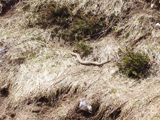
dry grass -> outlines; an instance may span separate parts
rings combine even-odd
[[[146,120],[159,118],[159,97],[160,93],[159,84],[159,70],[158,66],[160,65],[159,56],[159,29],[155,28],[155,25],[158,20],[158,11],[153,9],[147,8],[147,4],[142,1],[137,4],[141,5],[136,7],[137,3],[132,1],[123,3],[122,1],[110,0],[103,1],[101,0],[92,0],[89,2],[84,0],[79,2],[77,7],[71,12],[75,12],[80,8],[87,12],[91,11],[95,14],[103,13],[107,15],[106,23],[111,14],[114,14],[121,18],[121,16],[125,16],[124,20],[120,19],[118,23],[114,24],[112,31],[109,32],[110,34],[96,41],[90,41],[86,43],[92,47],[93,47],[93,51],[89,56],[82,58],[86,60],[97,61],[103,61],[107,59],[113,59],[117,62],[120,57],[118,53],[118,48],[124,49],[126,45],[132,47],[135,52],[141,50],[147,53],[152,62],[152,68],[155,73],[146,79],[141,79],[138,81],[126,77],[118,73],[118,69],[114,61],[101,67],[93,66],[87,66],[81,65],[77,62],[75,57],[71,56],[70,52],[74,49],[62,40],[51,37],[51,29],[47,29],[41,34],[37,36],[33,39],[14,47],[2,57],[3,63],[0,67],[0,91],[4,90],[4,86],[8,86],[9,95],[3,99],[7,100],[5,109],[1,107],[4,111],[0,117],[8,119],[36,119],[40,120],[49,119],[59,120],[67,118],[70,119],[91,119],[95,120],[102,119],[129,119],[133,120],[138,119]],[[45,2],[45,0],[39,1],[34,0],[28,1],[19,2],[14,9],[12,17],[1,16],[0,21],[0,45],[4,47],[8,47],[34,35],[45,30],[36,27],[28,28],[27,25],[28,18],[32,16],[32,10],[36,6]],[[80,98],[83,98],[87,101],[97,101],[101,104],[94,114],[90,115],[84,115],[76,111]],[[30,8],[24,12],[22,9],[25,4],[30,4]],[[78,2],[75,0],[67,0],[64,2],[73,3]],[[60,0],[59,3],[63,4],[64,0]],[[128,5],[130,9],[124,8]],[[128,17],[125,13],[129,12]],[[142,6],[146,4],[146,8]]]

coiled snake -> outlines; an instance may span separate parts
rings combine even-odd
[[[82,60],[79,54],[74,52],[71,52],[71,55],[76,56],[79,63],[83,65],[91,65],[100,66],[105,64],[111,62],[111,60],[108,60],[100,63],[96,62],[86,61]]]

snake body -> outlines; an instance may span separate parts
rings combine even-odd
[[[96,62],[86,61],[82,60],[79,54],[77,53],[71,52],[71,55],[76,56],[79,63],[83,65],[91,65],[100,66],[105,64],[111,62],[110,60],[105,61],[100,63]]]

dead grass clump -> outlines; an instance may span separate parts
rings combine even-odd
[[[129,49],[127,47],[125,51],[120,50],[120,52],[121,52],[123,56],[120,61],[121,62],[117,62],[117,66],[118,66],[120,71],[129,77],[134,78],[142,78],[147,77],[147,74],[149,69],[151,65],[150,66],[150,61],[148,55],[144,53],[144,54],[137,52],[136,53]]]
[[[121,37],[127,41],[132,46],[136,45],[142,41],[144,39],[146,39],[150,37],[153,33],[151,32],[154,28],[154,26],[152,25],[154,25],[157,18],[152,16],[145,13],[146,14],[142,13],[138,13],[133,15],[132,16],[128,21],[126,24],[125,22],[117,25],[116,30],[115,30],[117,34],[117,36]]]
[[[16,50],[20,53],[15,55],[13,54],[10,56],[5,56],[4,58],[8,65],[9,63],[11,67],[12,65],[12,67],[15,66],[19,65],[18,66],[25,63],[27,61],[25,60],[30,60],[36,58],[38,56],[39,52],[39,50],[32,48],[31,47],[29,51],[29,49],[24,51],[20,49],[18,50],[20,51]]]
[[[102,120],[116,120],[119,116],[120,118],[121,111],[123,104],[117,107],[117,105],[109,105],[107,106],[105,112],[104,110],[105,113],[103,115]]]
[[[62,100],[66,98],[63,96],[69,96],[69,94],[71,89],[72,88],[68,86],[66,87],[57,89],[55,92],[56,93],[51,93],[47,95],[42,95],[34,96],[33,98],[29,98],[26,100],[26,104],[28,105],[34,103],[35,103],[36,106],[48,106],[52,107],[51,106],[56,108],[57,107],[59,106],[58,101],[58,100]]]

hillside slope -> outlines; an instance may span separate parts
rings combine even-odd
[[[156,120],[160,119],[160,88],[159,90],[160,82],[159,66],[160,64],[160,27],[155,24],[160,23],[159,3],[155,0],[151,1],[143,0],[138,1],[132,0],[84,0],[79,1],[75,0],[45,0],[37,1],[38,0],[7,1],[3,0],[0,6],[0,84],[0,120],[6,119],[25,120],[114,120],[120,120],[124,119],[129,120]],[[125,50],[127,46],[134,51],[148,54],[151,66],[146,78],[129,78],[120,72],[117,63],[122,57],[118,50]],[[100,62],[108,60],[112,61],[102,66],[87,65],[83,65],[76,61],[76,57],[71,55],[72,51],[80,53],[83,60]],[[85,103],[93,109],[81,110],[80,104]],[[151,4],[155,5],[151,8]]]

